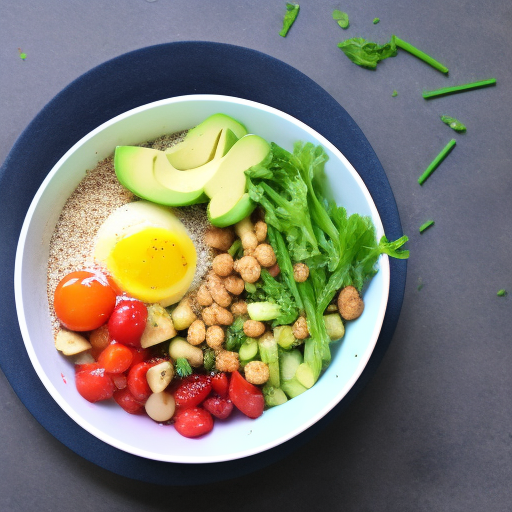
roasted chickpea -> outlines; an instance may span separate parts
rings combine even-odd
[[[206,285],[207,284],[202,284],[199,288],[197,293],[196,298],[197,303],[201,306],[209,306],[213,303],[213,299]]]
[[[215,365],[217,370],[223,372],[228,372],[230,373],[236,371],[240,368],[239,356],[237,352],[235,352],[224,350],[220,350],[216,355],[215,361]]]
[[[255,234],[258,242],[260,243],[264,242],[267,236],[267,224],[263,221],[260,220],[255,223],[254,228]]]
[[[209,326],[216,325],[231,325],[233,322],[233,316],[231,312],[215,303],[211,306],[207,307],[202,310],[202,318],[205,324]]]
[[[192,345],[198,345],[202,343],[205,339],[206,330],[205,323],[201,320],[197,319],[189,326],[187,336],[187,341]]]
[[[225,335],[224,331],[221,327],[216,325],[211,325],[206,331],[206,342],[209,347],[216,350],[221,348],[225,338]]]
[[[307,265],[303,263],[295,263],[293,266],[294,281],[299,282],[303,282],[307,280],[309,276],[309,269]]]
[[[253,338],[256,338],[262,335],[265,331],[265,324],[259,321],[253,320],[246,320],[243,325],[243,330],[246,336]]]
[[[222,251],[227,251],[231,246],[234,240],[234,234],[231,228],[220,228],[213,226],[208,228],[205,234],[205,243],[209,246],[215,249]]]
[[[295,322],[292,327],[292,331],[294,336],[298,339],[301,340],[306,338],[309,337],[309,332],[307,324],[306,318],[302,316],[300,316]]]
[[[267,364],[261,361],[251,361],[245,365],[244,370],[245,377],[248,382],[255,385],[261,385],[268,381],[270,375],[269,368]]]
[[[224,277],[228,276],[232,273],[233,269],[233,260],[232,256],[228,253],[223,253],[218,255],[213,259],[212,266],[213,271],[219,276]]]
[[[214,273],[211,273],[207,276],[206,285],[214,301],[219,305],[223,307],[227,307],[231,304],[232,300],[231,296],[226,289],[223,281],[221,277]]]
[[[353,320],[359,317],[363,313],[364,307],[364,303],[356,288],[352,286],[348,286],[342,289],[338,297],[338,308],[341,316],[346,320]]]
[[[266,267],[271,267],[276,264],[276,257],[273,248],[269,244],[263,243],[258,245],[254,251],[253,256],[257,259],[261,266]]]
[[[225,287],[228,292],[234,295],[240,295],[244,290],[244,281],[240,277],[233,275],[226,277],[223,282]]]
[[[235,302],[231,305],[231,311],[234,316],[242,316],[247,314],[247,304],[244,300],[240,300]]]
[[[241,277],[245,282],[252,283],[256,282],[259,278],[261,273],[261,267],[257,259],[252,256],[245,256],[235,262],[235,271],[239,273]]]

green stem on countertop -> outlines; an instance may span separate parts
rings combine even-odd
[[[461,92],[478,88],[494,85],[496,84],[496,78],[491,78],[491,79],[469,83],[456,86],[447,87],[434,90],[430,91],[424,91],[422,94],[423,98],[428,99],[449,94]]]
[[[415,47],[409,43],[400,39],[394,35],[394,41],[396,46],[410,53],[425,62],[439,71],[443,73],[448,73],[449,69],[445,66],[425,53]]]
[[[420,177],[417,181],[421,186],[436,169],[439,165],[450,152],[456,144],[456,140],[452,139],[441,151],[435,158]]]

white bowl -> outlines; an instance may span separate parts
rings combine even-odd
[[[191,95],[162,100],[133,109],[101,125],[73,146],[58,162],[47,176],[31,203],[19,238],[15,269],[15,299],[22,336],[33,366],[47,390],[65,412],[88,432],[114,447],[139,456],[160,461],[187,463],[208,463],[232,460],[255,454],[279,445],[305,430],[326,415],[348,392],[362,373],[376,344],[385,314],[389,289],[389,263],[387,255],[379,258],[379,271],[365,291],[365,309],[361,318],[349,324],[342,342],[332,346],[333,356],[330,366],[310,390],[281,406],[268,410],[259,419],[251,420],[238,413],[225,422],[217,421],[212,433],[197,439],[188,439],[179,435],[172,426],[161,426],[144,416],[130,416],[114,403],[91,404],[79,396],[74,385],[74,364],[54,349],[46,291],[46,272],[50,238],[64,203],[83,177],[86,171],[111,154],[117,145],[132,145],[195,126],[210,115],[219,112],[229,115],[246,125],[250,131],[291,151],[294,141],[309,141],[323,146],[329,155],[326,170],[337,203],[344,206],[348,212],[371,216],[379,239],[383,232],[383,227],[375,205],[363,181],[345,157],[325,138],[295,118],[268,106],[232,97],[209,95]]]

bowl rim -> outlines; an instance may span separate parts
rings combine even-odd
[[[93,425],[85,418],[76,412],[61,395],[47,376],[37,356],[29,334],[23,303],[22,280],[23,266],[22,261],[28,230],[36,208],[49,183],[67,159],[78,149],[103,130],[137,113],[169,104],[191,101],[216,101],[240,104],[256,108],[277,116],[297,125],[318,140],[321,145],[327,148],[341,160],[358,185],[368,204],[378,237],[385,233],[378,210],[368,189],[362,178],[345,156],[321,134],[298,119],[276,108],[254,101],[226,95],[212,94],[189,94],[155,101],[133,108],[114,117],[103,123],[76,142],[55,164],[44,179],[33,198],[27,211],[20,233],[16,249],[14,275],[14,294],[19,326],[27,353],[34,369],[48,392],[66,414],[84,429],[107,444],[124,451],[145,458],[165,462],[195,464],[224,462],[243,458],[260,453],[282,444],[303,432],[327,415],[344,397],[352,388],[363,372],[375,348],[383,323],[389,297],[390,279],[389,257],[382,253],[377,264],[383,280],[383,288],[375,324],[372,331],[371,339],[357,368],[346,383],[330,401],[308,420],[284,435],[251,449],[241,450],[233,454],[224,456],[204,456],[191,458],[184,456],[169,457],[134,447],[107,434]]]

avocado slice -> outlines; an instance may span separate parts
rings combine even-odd
[[[193,169],[203,165],[211,161],[216,155],[216,150],[223,130],[229,129],[234,135],[237,140],[247,134],[247,130],[242,124],[225,114],[218,113],[209,117],[194,128],[190,129],[182,142],[165,151],[170,162],[173,167],[179,170]]]
[[[217,170],[204,185],[204,192],[211,200],[208,207],[208,215],[211,223],[220,227],[236,223],[250,213],[254,209],[254,205],[246,193],[246,182],[245,171],[255,165],[262,163],[270,154],[270,146],[263,138],[251,134],[241,138],[221,160]]]

